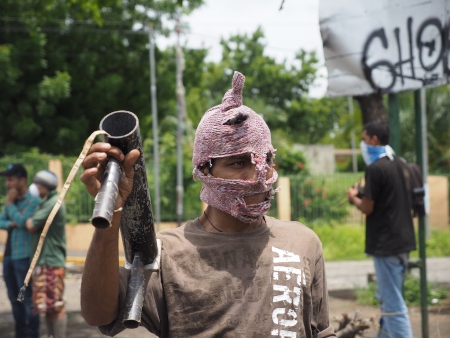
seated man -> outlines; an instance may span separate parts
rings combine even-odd
[[[335,337],[328,315],[328,302],[323,255],[320,240],[310,229],[297,222],[287,222],[265,216],[275,192],[272,186],[278,177],[273,165],[274,150],[269,129],[263,119],[251,109],[242,105],[242,93],[245,77],[237,71],[233,78],[233,88],[226,93],[221,105],[209,109],[202,119],[196,132],[193,157],[194,177],[202,181],[203,187],[199,198],[209,205],[203,214],[180,228],[162,231],[158,235],[162,242],[160,271],[146,271],[146,289],[141,324],[157,336],[168,337]],[[88,254],[82,280],[81,297],[82,314],[89,324],[99,326],[103,333],[112,336],[124,330],[122,322],[129,271],[118,267],[118,232],[121,215],[120,210],[132,188],[133,165],[140,153],[134,150],[124,156],[119,149],[103,143],[93,145],[83,163],[85,170],[81,178],[92,196],[97,194],[102,174],[103,163],[109,155],[122,161],[127,180],[121,180],[112,225],[108,230],[95,230]]]

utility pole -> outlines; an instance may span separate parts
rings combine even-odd
[[[176,31],[177,35],[176,52],[176,92],[178,113],[177,136],[177,184],[176,188],[177,196],[177,217],[178,225],[180,228],[183,218],[183,185],[182,158],[183,160],[182,151],[183,130],[184,132],[183,124],[185,113],[185,89],[184,89],[182,76],[184,69],[184,59],[183,52],[180,46],[180,42],[181,26],[180,21],[181,11],[180,7],[177,7],[176,18]]]
[[[156,213],[156,217],[157,231],[161,230],[160,229],[161,216],[160,193],[159,170],[159,149],[158,126],[157,106],[156,87],[155,65],[154,46],[154,37],[153,24],[149,22],[149,52],[150,74],[150,84],[152,116],[153,138],[154,167],[155,199],[154,204]]]

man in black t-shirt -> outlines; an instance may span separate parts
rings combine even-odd
[[[389,137],[389,131],[387,123],[375,121],[366,124],[363,131],[361,145],[362,154],[367,166],[365,178],[365,185],[362,198],[358,197],[358,191],[356,186],[351,188],[347,191],[348,200],[352,203],[366,215],[366,241],[365,250],[366,254],[373,256],[377,281],[377,296],[380,302],[382,315],[378,337],[398,337],[404,338],[413,337],[409,320],[408,310],[402,295],[402,286],[408,262],[409,252],[416,249],[414,231],[411,212],[411,190],[408,177],[409,173],[406,163],[396,156],[388,145]]]

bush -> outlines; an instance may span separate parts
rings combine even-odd
[[[322,224],[315,222],[311,228],[318,236],[322,243],[325,261],[346,260],[363,260],[368,258],[364,253],[364,236],[365,228],[361,225],[352,225]]]
[[[372,306],[376,306],[380,304],[375,296],[376,294],[376,283],[374,282],[370,282],[367,288],[361,287],[355,287],[354,292],[355,290],[356,298],[357,296],[356,302],[362,305]]]
[[[410,274],[408,274],[405,279],[403,289],[404,298],[407,306],[421,306],[420,291],[420,279]],[[378,305],[379,303],[375,296],[376,294],[376,283],[372,281],[367,288],[355,288],[355,292],[357,297],[356,302],[362,305],[372,305],[370,306]],[[445,288],[438,287],[431,283],[427,283],[427,301],[428,305],[436,304],[449,296]]]
[[[301,176],[291,177],[291,200],[293,216],[292,219],[297,219],[301,222],[309,225],[317,223],[324,224],[328,224],[340,222],[348,215],[348,203],[345,194],[345,190],[340,190],[333,189],[330,185],[331,181],[327,182],[326,177]]]

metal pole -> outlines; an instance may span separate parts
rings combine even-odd
[[[399,111],[398,94],[388,94],[388,106],[390,136],[389,140],[389,144],[393,149],[397,155],[400,155],[400,130]]]
[[[358,171],[357,164],[356,144],[354,127],[355,125],[354,120],[354,116],[353,101],[352,97],[348,97],[349,115],[350,113],[351,121],[351,137],[352,157],[352,163],[353,173],[355,173]]]
[[[156,84],[155,67],[154,44],[154,39],[153,24],[149,22],[149,56],[150,70],[151,94],[153,139],[154,164],[155,200],[155,206],[157,230],[158,232],[160,229],[161,216],[160,193],[159,170],[159,153],[158,122],[157,107]]]
[[[428,162],[429,162],[428,154],[427,131],[427,122],[426,99],[426,89],[422,88],[420,91],[421,105],[421,131],[422,139],[421,137],[422,153],[422,163],[421,167],[424,185],[425,187],[425,199],[426,215],[425,222],[426,238],[430,238],[430,231],[428,215],[429,213],[429,191],[428,186],[427,179],[429,172]]]
[[[176,90],[178,114],[177,137],[177,184],[176,188],[177,194],[177,219],[178,225],[180,228],[183,218],[183,184],[182,161],[182,146],[183,128],[184,106],[184,88],[182,80],[182,74],[184,69],[183,54],[180,45],[180,35],[181,31],[180,20],[180,9],[178,6],[176,15],[177,17],[176,31],[177,35],[176,54]]]
[[[423,88],[422,90],[415,90],[414,93],[415,108],[416,146],[417,162],[421,168],[424,181],[425,183],[426,181],[425,171],[428,172],[427,165],[428,161],[426,147],[426,119],[424,106],[425,96]],[[427,285],[426,262],[426,245],[425,241],[426,237],[426,230],[427,216],[423,217],[419,217],[419,235],[420,277],[421,306],[422,328],[422,338],[429,338],[428,326],[429,328],[428,319],[427,296]]]

